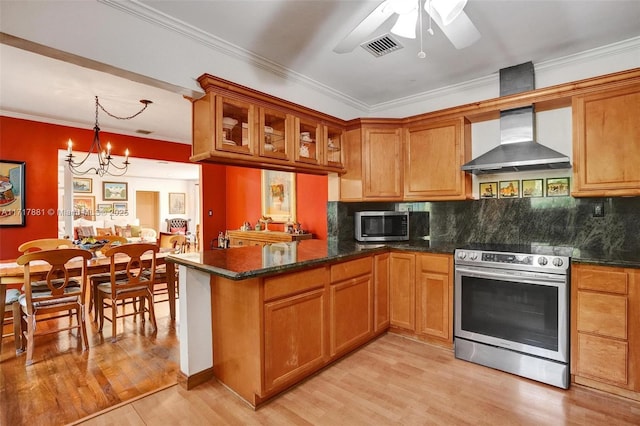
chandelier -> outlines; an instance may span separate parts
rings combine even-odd
[[[124,175],[127,171],[129,163],[129,150],[126,149],[124,162],[120,165],[116,164],[111,154],[111,145],[109,141],[106,146],[106,150],[102,148],[100,140],[100,130],[98,120],[99,108],[108,115],[119,120],[129,120],[141,114],[153,101],[147,100],[139,100],[144,105],[140,111],[128,117],[119,117],[112,114],[105,109],[99,102],[98,96],[95,96],[95,117],[94,136],[92,144],[88,152],[81,161],[75,161],[72,151],[72,142],[70,138],[68,141],[68,153],[65,161],[68,163],[69,169],[74,175],[84,175],[91,172],[102,177],[103,175],[120,176]],[[88,163],[84,171],[82,168],[93,153],[97,156],[98,166],[91,166]]]

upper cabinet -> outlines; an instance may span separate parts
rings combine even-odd
[[[346,201],[456,200],[464,199],[471,196],[471,177],[461,171],[461,167],[468,158],[470,150],[470,122],[462,117],[449,120],[423,121],[415,124],[403,125],[402,120],[373,120],[362,123],[360,127],[348,131],[345,140],[347,151],[345,158],[346,173],[340,177],[340,200]]]
[[[466,162],[471,149],[470,142],[471,127],[469,121],[463,118],[410,126],[405,130],[404,167],[404,200],[450,200],[465,199],[470,197],[471,183],[471,176],[461,171],[461,166]]]
[[[623,87],[605,90],[579,96],[573,97],[574,164],[573,176],[574,184],[572,196],[595,196],[599,197],[618,196],[640,196],[640,120],[640,82]]]
[[[193,139],[191,160],[286,171],[320,174],[343,173],[342,150],[345,121],[301,106],[209,75],[205,74],[197,80],[206,92],[202,98],[193,100]]]

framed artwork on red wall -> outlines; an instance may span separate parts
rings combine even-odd
[[[261,189],[261,213],[263,217],[268,217],[277,223],[283,223],[289,220],[296,222],[296,188],[295,181],[296,174],[291,172],[286,172],[266,170],[262,170]]]
[[[19,226],[25,226],[25,218],[27,214],[25,200],[25,162],[21,162],[4,160],[0,160],[0,227]],[[47,212],[34,211],[32,215],[45,215]]]

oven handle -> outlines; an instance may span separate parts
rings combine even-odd
[[[562,283],[566,281],[566,275],[545,274],[544,277],[534,272],[513,271],[515,273],[504,272],[496,273],[477,268],[456,266],[455,271],[456,274],[461,273],[471,276],[481,278],[495,278],[503,280],[512,279],[517,279],[526,280],[530,282],[543,283]]]

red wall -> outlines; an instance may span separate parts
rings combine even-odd
[[[0,116],[0,160],[25,161],[26,209],[58,209],[58,194],[57,183],[58,177],[57,150],[66,148],[67,141],[70,137],[74,143],[74,150],[88,150],[93,137],[92,129],[82,129]],[[254,224],[260,216],[260,170],[207,164],[203,164],[201,179],[203,248],[208,249],[220,230],[239,228],[246,219]],[[327,239],[326,207],[328,198],[327,176],[297,174],[297,218],[305,230],[313,233],[315,238]],[[188,145],[102,132],[104,140],[109,139],[116,155],[122,155],[125,148],[129,148],[130,156],[188,163],[192,148]],[[39,238],[57,237],[57,216],[27,216],[25,227],[0,227],[0,259],[14,259],[19,255],[17,248],[22,242]],[[280,224],[272,224],[270,229],[282,229]]]
[[[226,176],[226,226],[230,229],[239,229],[244,222],[249,221],[253,227],[261,216],[261,171],[257,169],[252,169],[237,167],[227,167]],[[328,180],[326,176],[321,176],[302,174],[297,174],[296,189],[296,210],[297,221],[302,225],[303,229],[314,234],[314,238],[327,240],[327,214],[326,210],[328,198]],[[269,224],[269,229],[283,231],[283,224]]]

